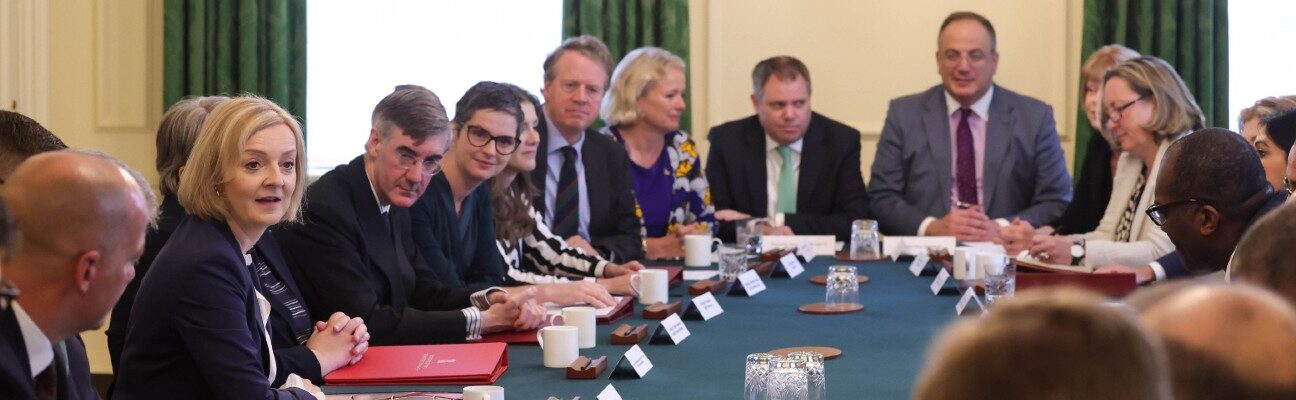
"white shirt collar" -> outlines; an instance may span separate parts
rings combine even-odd
[[[383,205],[377,193],[372,179],[367,179],[372,193],[379,208],[380,214],[385,214],[389,212],[391,204]]]
[[[33,379],[53,363],[54,352],[51,342],[19,304],[16,300],[11,303],[26,349]]]
[[[985,121],[989,121],[989,108],[994,92],[993,84],[986,93],[969,107],[975,114]],[[954,115],[962,105],[950,95],[948,91],[943,91],[946,100],[947,108],[947,115]]]
[[[766,148],[767,152],[775,151],[781,145],[767,135],[765,135],[765,140]],[[804,140],[804,135],[802,138],[788,145],[792,150],[798,153],[802,152],[802,148]]]

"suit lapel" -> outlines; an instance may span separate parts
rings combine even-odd
[[[830,160],[826,157],[806,157],[807,154],[827,154],[828,138],[823,128],[822,121],[817,114],[813,114],[804,139],[800,160],[800,170],[797,183],[797,210],[806,210],[810,208],[810,201],[814,198],[813,194],[817,184],[822,178],[819,174],[826,169],[824,163]]]
[[[32,374],[30,367],[30,362],[26,350],[26,346],[11,303],[0,315],[0,340],[3,344],[0,348],[0,360],[12,360],[12,366],[0,361],[0,371],[7,369],[16,369],[16,371],[5,371],[2,376],[18,376],[30,378]]]
[[[606,156],[600,149],[595,149],[593,143],[596,135],[602,134],[591,130],[586,130],[584,140],[581,147],[580,159],[584,166],[586,188],[589,193],[582,193],[588,200],[590,213],[604,216],[606,211],[611,209],[610,196],[599,195],[595,197],[594,193],[606,193],[611,190],[606,184],[610,182],[611,178],[607,167]],[[601,219],[592,215],[588,217],[591,222]]]
[[[767,176],[765,146],[765,134],[757,119],[749,119],[750,126],[741,130],[742,140],[745,145],[743,161],[747,179],[748,198],[752,203],[753,216],[761,217],[767,216],[768,210]]]
[[[943,87],[938,86],[928,91],[924,103],[924,110],[922,118],[923,130],[927,136],[928,150],[932,157],[932,164],[936,170],[934,174],[938,179],[939,186],[937,191],[941,211],[950,209],[949,201],[952,181],[951,170],[952,147],[950,136],[949,116],[945,102]]]
[[[1012,142],[1012,128],[1015,121],[1012,108],[1004,99],[1007,95],[1006,91],[996,87],[994,96],[991,100],[990,114],[987,122],[982,174],[983,183],[983,211],[990,214],[994,194],[1001,174],[1006,173],[1002,168]]]
[[[350,178],[353,200],[356,207],[355,212],[361,232],[365,250],[369,257],[379,268],[388,279],[393,298],[404,298],[406,285],[402,281],[399,267],[397,263],[396,250],[393,243],[393,234],[388,229],[379,209],[367,176],[365,172],[363,159],[359,158],[351,164],[352,169]],[[393,206],[390,212],[394,213],[398,208]],[[392,215],[393,227],[396,216]]]

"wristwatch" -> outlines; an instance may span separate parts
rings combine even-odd
[[[1070,252],[1072,260],[1071,261],[1071,265],[1081,265],[1083,260],[1086,256],[1085,245],[1085,239],[1080,239],[1079,241],[1072,244],[1071,247]]]

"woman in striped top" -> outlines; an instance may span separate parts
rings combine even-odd
[[[561,283],[577,280],[594,280],[613,294],[630,295],[629,276],[644,267],[636,261],[624,264],[617,264],[570,246],[560,237],[552,233],[540,214],[533,206],[531,200],[535,195],[536,190],[530,181],[529,172],[536,167],[535,157],[539,143],[539,135],[536,130],[539,101],[532,95],[519,88],[513,87],[520,98],[525,119],[520,144],[503,171],[489,182],[499,250],[504,259],[511,279],[532,284]]]

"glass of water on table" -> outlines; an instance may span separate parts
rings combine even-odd
[[[739,275],[747,270],[748,248],[740,244],[725,244],[720,247],[719,252],[719,271],[720,279],[726,282],[732,282],[736,280]]]
[[[1007,255],[992,253],[980,253],[976,255],[978,267],[984,272],[985,297],[987,301],[992,304],[1001,299],[1011,298],[1015,291],[1015,266]]]

